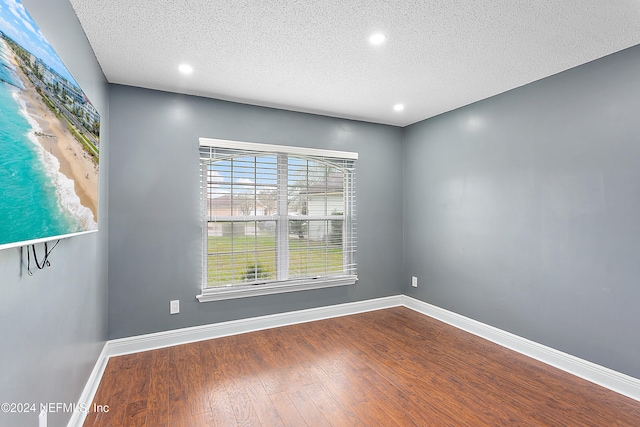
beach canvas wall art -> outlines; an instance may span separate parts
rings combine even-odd
[[[100,116],[39,29],[20,0],[0,0],[0,249],[97,230]]]

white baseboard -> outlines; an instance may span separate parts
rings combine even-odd
[[[635,378],[557,350],[516,335],[416,299],[402,295],[402,305],[426,315],[515,351],[599,385],[636,400],[640,401],[640,380]]]
[[[393,307],[402,305],[402,295],[382,298],[308,309],[218,323],[161,332],[113,340],[109,341],[108,356],[115,356],[194,342],[255,331],[307,322]]]
[[[109,357],[133,353],[227,336],[278,327],[400,306],[406,307],[540,361],[634,399],[640,401],[640,380],[573,356],[441,308],[404,295],[387,297],[250,318],[167,331],[107,341],[81,396],[79,403],[88,407],[93,400]],[[67,427],[81,427],[87,414],[76,412],[71,419]]]
[[[99,356],[80,397],[78,403],[79,403],[78,408],[89,408],[97,390],[108,361],[108,342],[106,342]],[[81,427],[85,420],[87,413],[83,411],[74,411],[68,424],[68,427]]]

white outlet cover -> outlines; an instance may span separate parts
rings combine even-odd
[[[416,276],[412,276],[412,285],[413,287],[417,287],[417,278]]]
[[[179,300],[173,300],[171,301],[170,302],[170,314],[178,314],[180,310],[179,305]]]

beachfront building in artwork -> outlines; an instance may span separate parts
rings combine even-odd
[[[93,144],[97,147],[99,146],[99,126],[95,126],[99,121],[99,116],[96,110],[82,91],[82,90],[70,82],[42,61],[42,60],[23,50],[16,52],[18,58],[22,60],[21,65],[26,72],[31,81],[35,84],[37,88],[44,92],[49,99],[60,102],[59,107],[63,107],[65,113],[70,113],[77,121],[83,129],[85,136],[91,139]]]
[[[26,50],[0,31],[0,37],[7,41],[22,69],[41,94],[45,100],[53,103],[55,112],[63,114],[71,120],[71,124],[78,126],[78,130],[94,147],[87,147],[92,156],[98,158],[99,136],[99,115],[82,90],[76,86],[42,61]],[[87,141],[79,141],[85,145]]]

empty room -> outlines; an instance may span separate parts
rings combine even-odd
[[[525,426],[640,426],[640,36],[640,2],[554,1],[507,2],[266,0],[262,1],[0,0],[0,405],[0,426]]]

